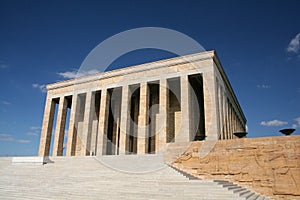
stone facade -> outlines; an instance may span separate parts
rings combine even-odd
[[[144,64],[105,72],[47,85],[47,95],[40,141],[39,156],[60,156],[64,155],[69,156],[135,154],[158,153],[163,150],[167,143],[176,142],[186,142],[198,140],[207,140],[230,139],[234,138],[233,132],[244,131],[246,120],[218,58],[214,51],[209,51]]]
[[[173,165],[198,177],[203,178],[232,181],[244,186],[252,188],[256,191],[267,196],[272,197],[272,199],[300,199],[300,135],[293,136],[272,137],[258,138],[247,138],[230,140],[218,141],[210,153],[204,157],[199,156],[203,145],[203,141],[193,142],[187,150]]]

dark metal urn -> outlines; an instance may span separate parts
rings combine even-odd
[[[289,129],[283,129],[278,132],[280,132],[285,135],[290,135],[296,130],[292,128],[287,128]]]
[[[239,138],[242,138],[246,136],[248,133],[246,132],[236,132],[233,134]]]

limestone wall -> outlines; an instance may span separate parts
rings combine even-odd
[[[201,178],[207,178],[223,180],[229,180],[250,188],[259,193],[269,196],[274,199],[300,199],[300,135],[286,136],[255,138],[250,138],[227,140],[218,141],[212,150],[207,156],[200,158],[199,154],[203,145],[203,141],[193,142],[184,155],[174,162],[174,166],[193,174]]]

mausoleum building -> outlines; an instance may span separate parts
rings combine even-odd
[[[186,142],[198,140],[224,140],[236,138],[233,133],[245,131],[246,119],[215,51],[208,51],[199,53],[113,70],[76,78],[47,85],[47,93],[39,149],[39,156],[67,156],[145,154],[162,152],[169,143]]]

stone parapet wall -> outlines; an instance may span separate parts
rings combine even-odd
[[[183,155],[173,163],[174,166],[201,178],[206,178],[222,180],[228,180],[250,188],[257,192],[275,199],[300,199],[300,135],[292,136],[269,137],[259,138],[248,138],[218,141],[212,150],[207,156],[200,158],[199,156],[203,145],[203,141],[193,142]]]

